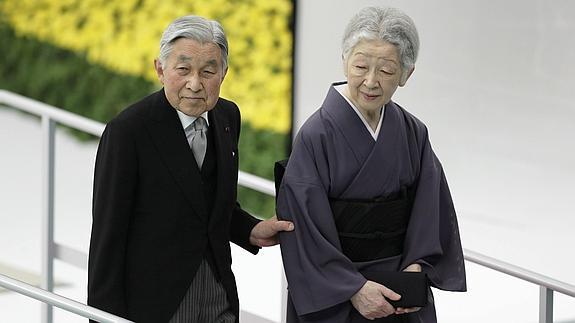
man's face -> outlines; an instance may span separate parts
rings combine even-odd
[[[406,84],[400,82],[401,75],[402,71],[399,58],[398,51],[395,45],[381,40],[361,40],[353,49],[345,63],[344,70],[348,83],[348,88],[350,99],[358,109],[368,112],[373,112],[389,102],[397,87]]]
[[[157,59],[155,63],[155,68],[160,81],[163,85],[167,99],[172,106],[187,115],[199,117],[203,112],[213,109],[219,97],[220,88],[225,76],[226,72],[223,68],[220,48],[214,43],[202,44],[194,40],[179,37],[174,43],[171,51],[163,67]]]

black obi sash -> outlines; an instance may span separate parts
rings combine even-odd
[[[340,240],[343,253],[354,262],[368,261],[400,255],[403,251],[403,245],[413,203],[415,189],[404,187],[400,191],[382,198],[370,199],[330,199],[330,203]]]
[[[330,199],[330,204],[338,232],[343,252],[351,260],[355,262],[369,261],[394,256],[401,254],[415,194],[415,186],[402,188],[399,192],[376,199],[340,199],[334,198]],[[288,160],[277,161],[274,166],[274,173],[275,185],[277,194]]]

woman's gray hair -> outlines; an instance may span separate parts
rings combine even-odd
[[[223,28],[220,23],[214,20],[209,20],[199,16],[189,15],[178,18],[173,21],[164,31],[160,41],[160,49],[159,58],[160,64],[164,67],[168,57],[172,50],[174,42],[180,38],[185,38],[194,40],[202,44],[211,43],[218,45],[221,51],[222,65],[225,72],[228,65],[228,42]]]
[[[410,71],[415,65],[419,49],[419,38],[417,30],[412,19],[403,12],[396,8],[366,7],[359,11],[350,21],[345,30],[342,45],[342,55],[345,62],[355,46],[362,40],[383,40],[395,45],[398,49],[402,72],[401,78],[402,82],[406,81]]]

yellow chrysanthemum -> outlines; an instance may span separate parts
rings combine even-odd
[[[220,21],[227,33],[230,46],[230,68],[222,89],[222,95],[237,102],[242,111],[243,118],[255,128],[287,133],[290,124],[292,41],[289,25],[293,8],[290,0],[244,1],[211,0],[184,2],[173,0],[129,0],[115,1],[93,0],[2,0],[0,4],[0,14],[19,34],[28,35],[86,55],[88,60],[108,67],[119,72],[142,76],[153,81],[157,80],[152,63],[158,53],[159,39],[164,28],[177,17],[189,14],[195,14]]]

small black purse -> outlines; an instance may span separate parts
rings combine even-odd
[[[410,307],[423,307],[427,305],[428,299],[428,290],[429,282],[426,274],[422,272],[404,272],[382,271],[364,271],[362,273],[366,279],[376,282],[388,288],[401,295],[401,299],[397,301],[392,301],[388,299],[388,301],[392,306],[397,307],[409,308]]]

